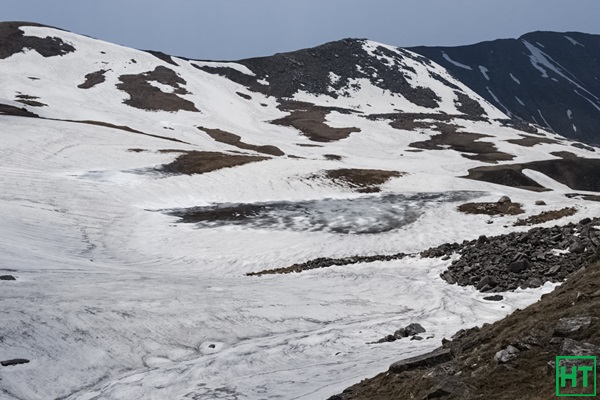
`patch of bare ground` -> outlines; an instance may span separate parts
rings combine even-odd
[[[470,169],[468,175],[463,178],[483,181],[491,183],[539,192],[547,191],[550,190],[542,186],[532,179],[522,173],[522,168],[518,165],[504,165],[500,166],[486,166]]]
[[[573,207],[565,207],[565,208],[558,210],[545,211],[535,215],[533,215],[525,219],[518,219],[514,224],[514,226],[527,226],[532,225],[539,224],[550,221],[573,215],[577,212],[577,209]]]
[[[284,155],[285,153],[275,146],[269,145],[263,145],[261,146],[249,144],[241,141],[241,137],[235,134],[218,129],[211,129],[203,127],[199,127],[197,128],[205,132],[213,139],[219,142],[227,144],[245,150],[250,150],[269,155],[278,156]]]
[[[330,397],[329,400],[384,400],[441,398],[451,400],[466,400],[483,399],[512,400],[516,399],[539,400],[556,398],[555,356],[589,355],[600,356],[600,264],[596,261],[582,268],[551,293],[542,296],[541,300],[522,310],[517,310],[507,317],[494,323],[457,332],[450,340],[442,340],[442,347],[435,352],[422,355],[391,366],[389,370],[346,389],[340,394]],[[589,389],[580,384],[573,390],[567,386],[561,393],[589,393]]]
[[[409,147],[426,150],[443,150],[450,149],[462,153],[462,156],[466,158],[494,164],[500,161],[508,161],[514,159],[513,155],[499,151],[493,143],[482,141],[480,139],[491,136],[482,134],[458,131],[459,126],[452,124],[435,122],[434,126],[442,133],[431,136],[428,140],[410,143]],[[393,128],[399,125],[395,121],[391,124]]]
[[[502,185],[515,187],[528,190],[541,191],[548,190],[522,173],[523,169],[531,169],[542,173],[574,190],[580,190],[596,192],[600,192],[600,174],[597,173],[600,169],[600,159],[591,159],[579,158],[557,159],[537,161],[526,163],[495,166],[487,166],[470,169],[468,175],[464,178],[479,180]]]
[[[360,132],[359,128],[352,127],[344,128],[333,128],[326,124],[326,117],[329,111],[340,111],[339,109],[316,106],[309,103],[288,101],[281,104],[278,108],[284,111],[291,112],[288,116],[272,121],[273,124],[292,127],[300,131],[312,141],[321,142],[328,142],[335,141],[347,138],[352,132]]]
[[[531,124],[521,120],[513,119],[497,119],[496,121],[500,122],[503,126],[512,128],[526,133],[533,134],[540,136],[546,136],[546,134],[542,132],[538,131],[536,127]]]
[[[179,76],[175,71],[163,66],[157,66],[154,70],[145,73],[133,75],[120,75],[120,84],[117,84],[117,88],[124,91],[131,97],[123,102],[129,106],[150,111],[165,111],[169,112],[184,111],[188,111],[199,112],[194,103],[177,95],[190,94],[182,85],[186,85],[186,81]],[[167,93],[156,87],[151,84],[152,81],[169,86],[174,89],[171,93]]]
[[[393,171],[370,169],[337,169],[325,171],[324,176],[337,184],[344,186],[348,186],[360,193],[370,193],[379,192],[380,190],[379,186],[383,184],[392,178],[404,176],[404,174],[397,171]]]
[[[575,159],[579,158],[579,156],[571,152],[567,151],[555,151],[557,152],[552,152],[549,154],[565,159]]]
[[[175,159],[172,163],[164,165],[160,169],[161,171],[176,174],[185,174],[189,175],[207,173],[224,168],[228,168],[242,165],[253,162],[261,161],[269,159],[268,157],[245,155],[235,155],[216,152],[198,151],[186,151]]]
[[[43,38],[32,36],[25,36],[23,31],[18,28],[25,26],[45,26],[39,24],[24,22],[0,22],[0,59],[5,59],[26,49],[30,49],[35,51],[44,57],[60,56],[76,51],[72,45],[66,43],[57,37],[52,37],[48,36]]]
[[[251,100],[252,98],[251,96],[240,92],[235,92],[237,95],[247,100]]]
[[[84,89],[88,89],[93,87],[105,81],[105,76],[104,76],[107,71],[108,70],[99,70],[85,75],[85,79],[86,79],[84,83],[78,85],[78,88]]]
[[[23,104],[35,107],[43,107],[48,105],[43,103],[42,103],[36,100],[40,98],[36,96],[32,96],[24,94],[18,94],[15,101],[16,101]]]
[[[27,110],[23,107],[24,108],[19,108],[11,105],[1,104],[0,105],[0,114],[5,115],[24,117],[36,118],[40,118],[38,115]]]
[[[515,215],[524,213],[521,203],[514,203],[510,200],[505,202],[497,202],[465,203],[459,206],[458,205],[458,210],[464,213],[469,214],[501,215]]]
[[[377,114],[366,117],[373,120],[382,119],[391,119],[390,126],[396,129],[412,131],[435,129],[441,133],[433,135],[430,139],[409,144],[411,148],[422,150],[443,150],[450,149],[462,153],[462,157],[489,163],[495,163],[514,159],[513,155],[499,151],[493,143],[483,141],[479,139],[492,136],[483,134],[458,131],[459,126],[450,122],[454,119],[460,119],[474,121],[486,120],[479,116],[471,115],[428,114],[397,113],[395,114]]]
[[[295,145],[302,147],[323,147],[325,146],[314,144],[308,144],[298,143]]]
[[[172,58],[172,57],[162,52],[158,51],[148,50],[144,50],[148,53],[151,54],[161,60],[176,67],[179,66]]]
[[[600,202],[600,195],[595,195],[576,193],[569,193],[564,195],[569,198],[578,198],[589,201],[593,201]]]
[[[556,140],[544,137],[525,135],[519,135],[522,137],[518,139],[505,140],[510,143],[526,147],[532,147],[538,144],[553,144],[560,143]]]
[[[332,154],[326,154],[324,155],[325,159],[332,161],[340,161],[342,158],[343,157],[338,155]]]

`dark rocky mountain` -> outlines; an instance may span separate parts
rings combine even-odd
[[[497,107],[511,116],[549,128],[564,136],[590,143],[600,143],[600,128],[597,123],[600,116],[600,71],[598,65],[600,58],[600,36],[574,32],[563,33],[551,32],[532,32],[515,39],[506,39],[456,47],[415,47],[409,49],[437,62],[450,71],[454,76]]]

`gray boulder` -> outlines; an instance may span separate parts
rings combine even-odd
[[[398,361],[392,364],[389,368],[390,372],[398,373],[419,368],[434,366],[443,363],[452,359],[452,355],[450,349],[446,349],[440,347],[432,352]]]
[[[588,328],[591,324],[592,318],[588,316],[581,317],[571,317],[561,318],[556,326],[554,330],[554,335],[562,337],[569,336],[576,333],[581,330]]]
[[[404,328],[405,332],[406,332],[407,336],[412,336],[417,335],[417,334],[426,332],[426,329],[421,325],[417,323],[413,323]]]

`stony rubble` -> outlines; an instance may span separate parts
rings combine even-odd
[[[538,287],[547,282],[560,282],[586,264],[598,259],[600,251],[600,231],[594,227],[600,224],[600,219],[585,218],[579,222],[550,228],[537,227],[522,233],[515,232],[493,237],[480,236],[477,240],[465,241],[461,243],[448,243],[421,252],[422,257],[436,257],[449,258],[456,253],[460,255],[441,276],[449,283],[463,286],[472,285],[482,292],[499,292],[529,287]]]

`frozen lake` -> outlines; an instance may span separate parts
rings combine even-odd
[[[198,227],[205,228],[228,226],[240,226],[258,229],[301,231],[320,231],[341,234],[374,234],[392,231],[414,222],[423,214],[424,210],[442,203],[464,202],[482,196],[482,192],[456,191],[457,192],[372,195],[348,199],[337,199],[329,198],[314,200],[290,202],[286,201],[254,203],[221,203],[210,206],[179,209],[168,213],[180,217],[183,222],[195,223]]]

